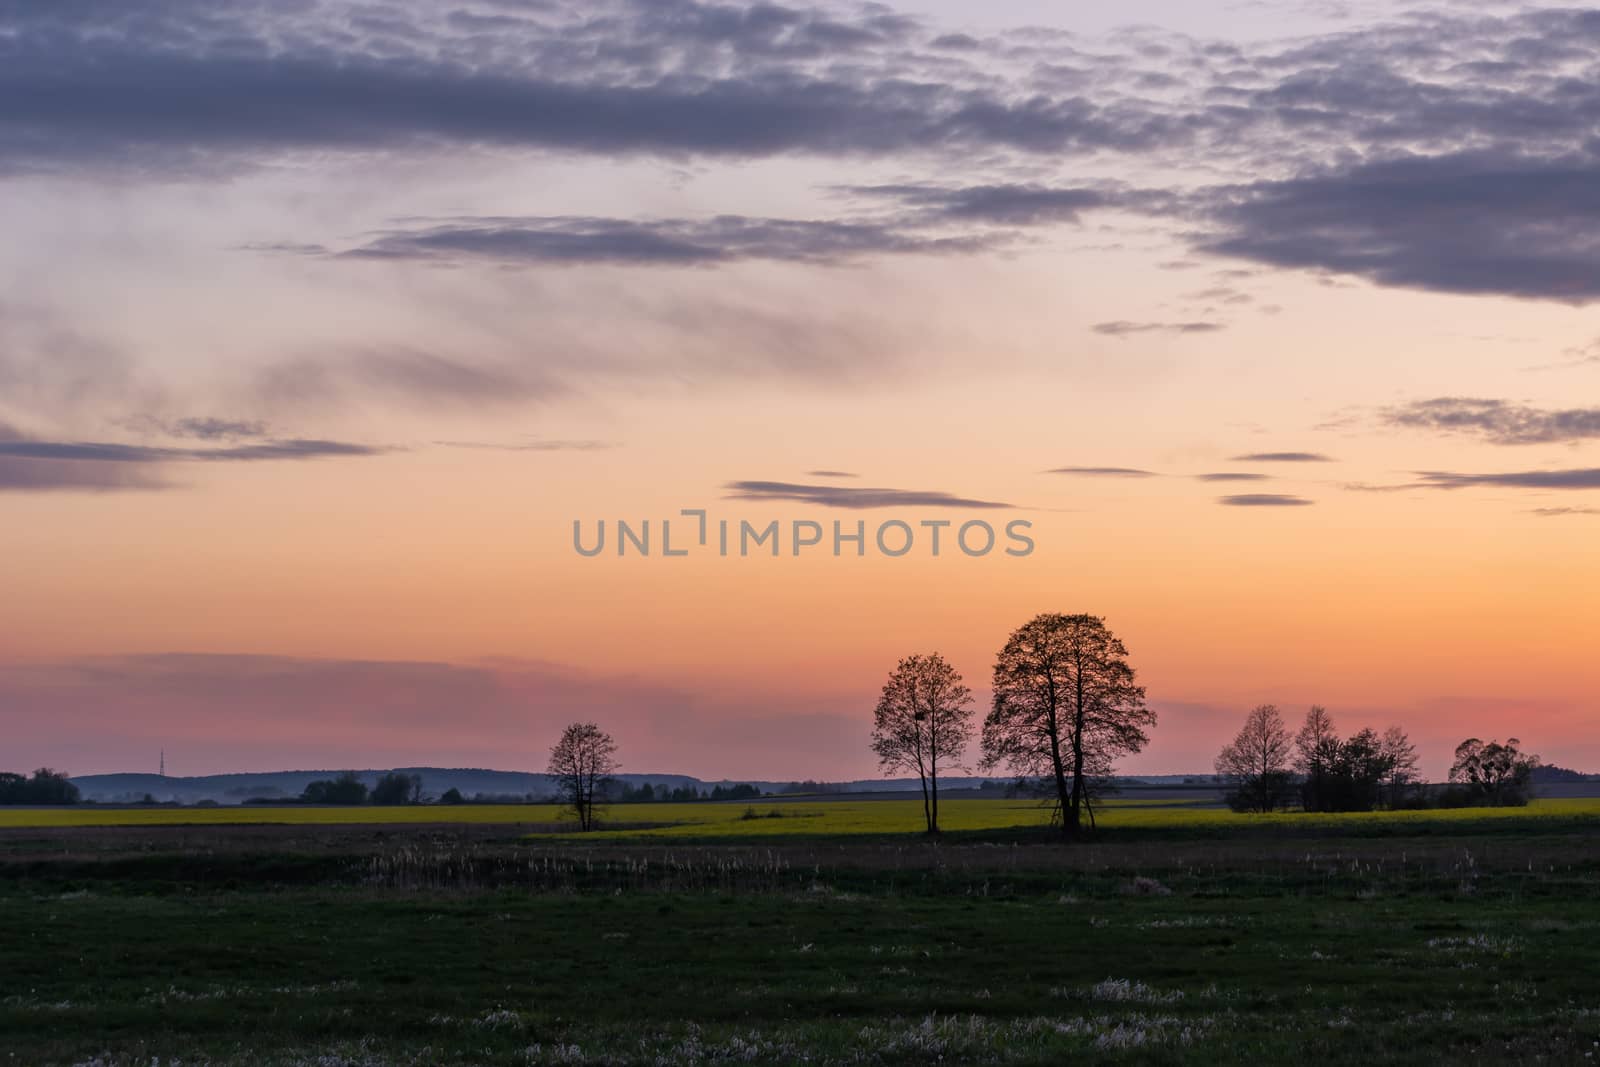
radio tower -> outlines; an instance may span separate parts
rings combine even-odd
[[[160,752],[159,776],[165,777],[164,760],[164,748]]]

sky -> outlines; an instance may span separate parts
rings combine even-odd
[[[872,777],[871,708],[899,657],[938,650],[966,676],[982,711],[995,654],[1011,631],[1042,611],[1098,614],[1124,642],[1160,723],[1123,773],[1204,773],[1253,705],[1327,706],[1341,730],[1402,724],[1439,778],[1460,739],[1517,737],[1551,763],[1600,771],[1600,135],[1600,12],[1519,4],[1162,2],[837,5],[538,0],[217,3],[213,0],[0,2],[0,601],[0,769],[54,766],[75,774],[154,769],[164,749],[169,773],[421,764],[539,770],[563,724],[592,718],[617,736],[624,771],[772,779]],[[720,522],[779,523],[779,551],[716,552]],[[981,520],[998,532],[994,550],[971,556],[951,544],[960,526]],[[617,521],[652,529],[651,553],[617,552]],[[899,521],[914,539],[903,556],[880,550],[876,532]],[[832,553],[833,523],[866,536]]]

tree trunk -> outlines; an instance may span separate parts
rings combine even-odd
[[[1053,733],[1050,738],[1052,764],[1063,823],[1063,833],[1070,835],[1075,831],[1075,810],[1069,814],[1070,797],[1066,779],[1065,767],[1062,762],[1058,737]]]
[[[938,817],[937,782],[937,768],[934,764],[930,769],[930,788],[931,810],[928,828],[930,834],[939,834]]]
[[[924,805],[925,824],[928,832],[932,833],[933,825],[933,818],[930,807],[929,784],[927,774],[919,770],[919,779]]]
[[[1081,808],[1084,794],[1083,773],[1084,759],[1080,742],[1073,746],[1073,756],[1074,760],[1070,814],[1070,820],[1068,824],[1068,833],[1075,837],[1081,830]]]

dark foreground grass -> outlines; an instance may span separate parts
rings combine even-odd
[[[1600,1049],[1600,841],[1593,836],[1176,842],[791,845],[787,847],[538,846],[482,830],[301,839],[212,831],[214,838],[38,833],[0,853],[0,1064],[160,1064],[896,1063],[1223,1062],[1595,1062]]]

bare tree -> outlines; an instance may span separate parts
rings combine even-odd
[[[958,762],[972,734],[970,690],[962,682],[962,676],[937,653],[910,656],[900,660],[886,682],[874,713],[873,746],[882,768],[917,773],[921,785],[927,833],[938,834],[938,769]]]
[[[587,831],[593,828],[597,793],[602,783],[620,768],[615,758],[616,742],[594,723],[574,723],[566,728],[550,754],[546,772],[556,780],[558,793],[579,819],[581,830]]]
[[[1004,763],[1017,773],[1052,780],[1061,811],[1063,831],[1070,836],[1079,833],[1091,775],[1109,775],[1117,757],[1142,750],[1148,739],[1145,730],[1156,723],[1156,713],[1144,704],[1145,689],[1138,686],[1124,646],[1098,616],[1041,614],[1014,632],[998,655],[994,670],[993,703],[982,729],[983,765],[988,768]]]
[[[1237,810],[1267,812],[1283,806],[1289,791],[1288,761],[1292,748],[1290,736],[1276,707],[1265,703],[1251,710],[1236,738],[1224,748],[1215,761],[1215,770],[1232,784],[1231,802]]]
[[[1417,751],[1401,726],[1390,726],[1384,734],[1381,743],[1383,755],[1389,766],[1388,779],[1390,795],[1388,802],[1390,807],[1396,807],[1402,803],[1409,788],[1417,782],[1419,759]]]
[[[1305,792],[1304,805],[1307,810],[1322,810],[1326,807],[1328,788],[1327,782],[1331,768],[1338,760],[1341,744],[1332,720],[1324,707],[1314,705],[1310,708],[1302,726],[1294,740],[1295,756],[1294,767],[1305,776]]]

